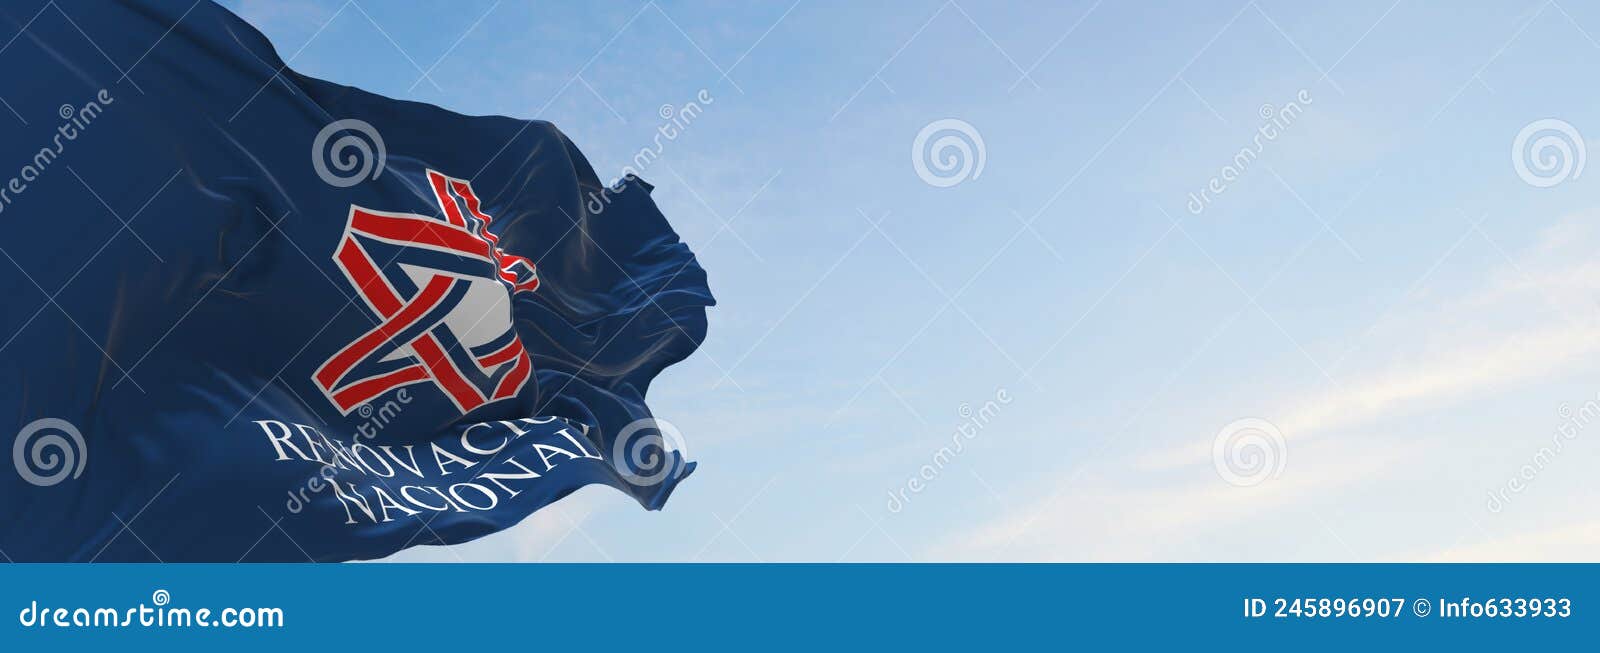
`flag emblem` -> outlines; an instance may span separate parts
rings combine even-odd
[[[378,211],[351,204],[345,231],[332,258],[373,318],[374,326],[319,365],[312,379],[343,415],[394,389],[415,384],[430,384],[438,388],[463,414],[488,403],[516,396],[531,376],[531,360],[515,331],[510,300],[518,293],[535,291],[540,283],[533,262],[502,251],[495,235],[488,230],[493,219],[484,212],[470,182],[427,170],[427,180],[440,210],[436,216]]]

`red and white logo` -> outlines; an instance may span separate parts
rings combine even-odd
[[[321,364],[312,378],[343,415],[390,391],[413,384],[433,384],[464,413],[485,404],[515,396],[531,376],[531,360],[513,328],[511,301],[514,294],[534,291],[540,284],[532,261],[500,250],[497,237],[488,230],[492,218],[484,213],[470,183],[428,169],[427,178],[442,214],[438,216],[385,212],[351,205],[346,229],[333,258],[372,314],[376,325]]]

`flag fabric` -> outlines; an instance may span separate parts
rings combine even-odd
[[[655,375],[693,352],[706,333],[705,308],[714,304],[703,269],[654,205],[649,184],[630,175],[608,187],[563,133],[544,121],[461,115],[427,104],[397,100],[297,74],[255,29],[211,0],[2,0],[0,6],[0,292],[0,414],[13,433],[12,471],[0,472],[0,551],[8,560],[145,561],[335,561],[381,557],[414,545],[459,543],[499,531],[587,484],[608,484],[656,510],[692,468],[676,430],[652,418],[643,398]]]

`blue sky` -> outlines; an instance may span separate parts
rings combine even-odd
[[[1600,329],[1597,177],[1577,168],[1600,124],[1600,100],[1588,66],[1600,52],[1600,9],[1573,2],[1142,3],[678,3],[225,1],[263,30],[300,72],[467,113],[552,120],[611,178],[618,175],[673,110],[705,93],[713,100],[641,175],[658,186],[654,196],[706,267],[719,300],[704,347],[652,387],[652,406],[682,431],[701,466],[662,513],[644,513],[616,492],[589,488],[505,532],[462,546],[404,551],[397,560],[1591,560],[1600,542],[1600,501],[1589,477],[1600,451],[1584,428],[1600,408]],[[944,118],[964,121],[968,134],[964,173],[928,184],[913,163],[919,131]],[[1264,458],[1227,462],[1239,435],[1266,434]],[[1514,154],[1520,131],[1553,117],[1557,146],[1534,135]],[[1216,178],[1221,188],[1195,212],[1191,198]]]

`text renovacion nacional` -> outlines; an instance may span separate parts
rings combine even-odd
[[[351,472],[375,479],[364,487],[334,478],[328,480],[347,515],[347,524],[391,522],[397,512],[403,516],[416,515],[424,511],[487,511],[522,492],[515,486],[540,477],[564,462],[576,460],[603,460],[585,439],[589,426],[554,416],[472,424],[458,438],[421,444],[387,445],[348,444],[325,435],[312,426],[271,420],[256,420],[276,454],[276,461],[317,463],[343,477]],[[514,456],[507,449],[525,436],[534,441]],[[494,467],[450,478],[454,474],[473,469],[482,463]]]

